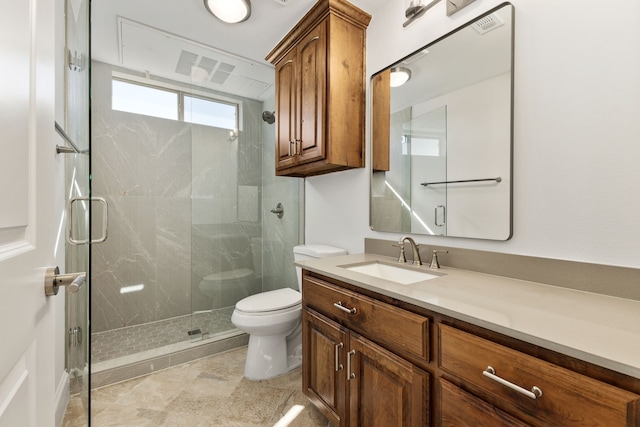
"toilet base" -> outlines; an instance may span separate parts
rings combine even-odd
[[[295,332],[288,337],[283,335],[260,336],[252,334],[250,335],[245,366],[244,376],[250,380],[261,380],[273,378],[286,373],[302,365],[301,328],[297,328]]]

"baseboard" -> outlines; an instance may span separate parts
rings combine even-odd
[[[60,427],[62,424],[64,416],[70,396],[69,379],[69,373],[65,370],[56,389],[55,398],[55,426]]]

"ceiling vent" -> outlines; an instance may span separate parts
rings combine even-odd
[[[253,99],[262,99],[269,96],[268,89],[273,88],[275,75],[272,67],[207,45],[163,30],[121,17],[117,18],[119,42],[119,66],[151,75]]]
[[[486,16],[478,20],[471,25],[479,34],[484,34],[501,26],[505,23],[494,13],[491,14]]]

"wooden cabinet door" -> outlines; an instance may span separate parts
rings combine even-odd
[[[297,85],[298,95],[296,134],[297,143],[298,163],[304,163],[314,161],[325,157],[325,146],[324,141],[326,105],[326,86],[327,82],[326,67],[327,62],[326,31],[327,22],[323,21],[314,29],[299,43],[297,48],[298,56],[299,70],[297,75],[298,81]]]
[[[347,369],[349,393],[349,426],[354,427],[412,427],[425,426],[429,424],[428,418],[429,396],[428,374],[404,360],[351,331],[349,352],[347,352]]]
[[[306,308],[303,311],[303,362],[302,366],[303,382],[303,391],[335,427],[346,426],[345,412],[346,408],[346,361],[345,357],[348,346],[348,332],[336,323]]]
[[[276,169],[280,169],[290,167],[295,162],[293,141],[296,139],[295,129],[296,117],[296,81],[295,77],[296,67],[296,55],[295,50],[287,55],[276,67],[275,74],[277,91],[276,96]]]

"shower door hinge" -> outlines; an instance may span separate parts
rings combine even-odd
[[[85,66],[85,58],[83,54],[76,51],[72,53],[69,49],[67,57],[68,61],[68,66],[71,71],[80,71],[84,70]]]
[[[69,338],[69,347],[76,347],[80,344],[82,343],[82,329],[78,326],[77,326],[73,328],[69,328],[68,332]]]

